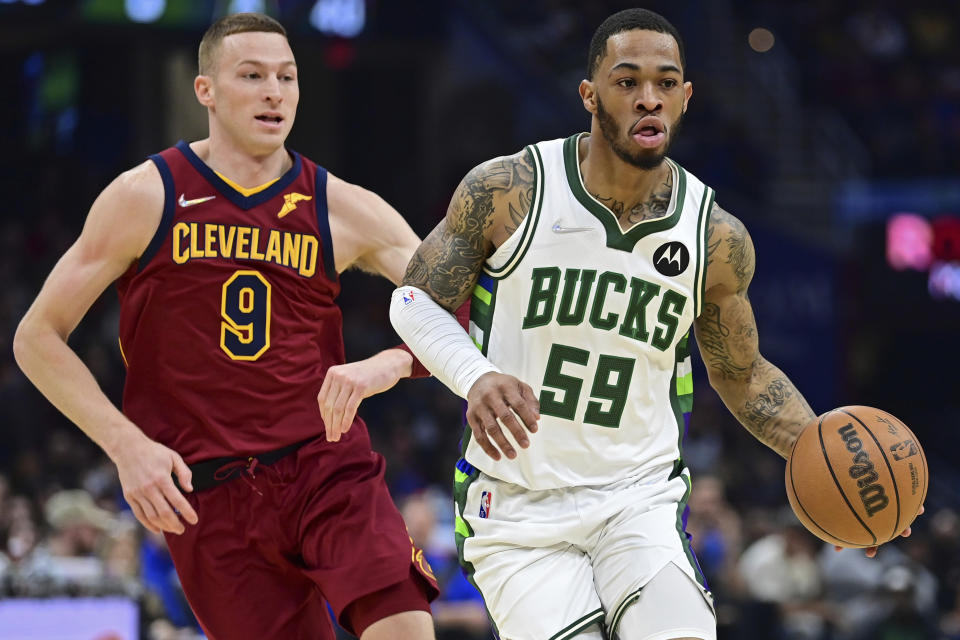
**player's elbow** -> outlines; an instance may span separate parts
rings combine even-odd
[[[710,385],[721,397],[734,386],[733,381],[723,374],[712,370],[708,370],[708,380]]]
[[[29,313],[19,322],[13,338],[13,352],[15,361],[22,371],[26,372],[29,367],[31,356],[36,350],[36,328]]]
[[[29,310],[21,320],[17,327],[13,339],[13,352],[15,361],[21,370],[29,377],[32,366],[37,360],[41,352],[45,337],[55,332],[41,321],[33,311]]]
[[[755,361],[749,365],[743,366],[731,361],[707,367],[708,379],[711,386],[722,397],[742,391],[749,387],[755,371],[757,362]]]

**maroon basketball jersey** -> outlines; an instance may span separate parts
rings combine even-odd
[[[215,457],[264,453],[323,433],[316,397],[328,367],[344,362],[341,313],[334,301],[340,290],[334,262],[326,199],[327,171],[292,151],[293,165],[281,178],[262,191],[246,197],[221,179],[182,141],[174,147],[150,157],[160,172],[166,194],[162,222],[142,258],[117,281],[121,304],[120,343],[127,369],[123,412],[149,436],[181,454],[188,463]]]

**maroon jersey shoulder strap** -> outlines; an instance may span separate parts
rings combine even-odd
[[[148,157],[155,164],[160,174],[164,189],[164,205],[161,221],[151,241],[138,261],[137,272],[141,271],[157,253],[162,245],[173,223],[176,203],[174,180],[167,160],[172,153],[176,153],[176,148],[169,148],[162,152]]]

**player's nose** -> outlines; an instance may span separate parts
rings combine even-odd
[[[652,83],[645,82],[639,85],[634,105],[635,110],[642,112],[653,112],[659,110],[663,105],[662,101],[658,93]]]
[[[266,82],[264,88],[264,99],[274,104],[282,103],[283,97],[280,85],[280,80],[274,77]]]

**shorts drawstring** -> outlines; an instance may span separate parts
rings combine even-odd
[[[262,497],[264,495],[251,480],[256,478],[255,471],[259,463],[258,458],[251,456],[244,460],[236,460],[223,465],[214,472],[214,479],[220,482],[224,481],[234,476],[239,472],[240,476],[250,488]]]

